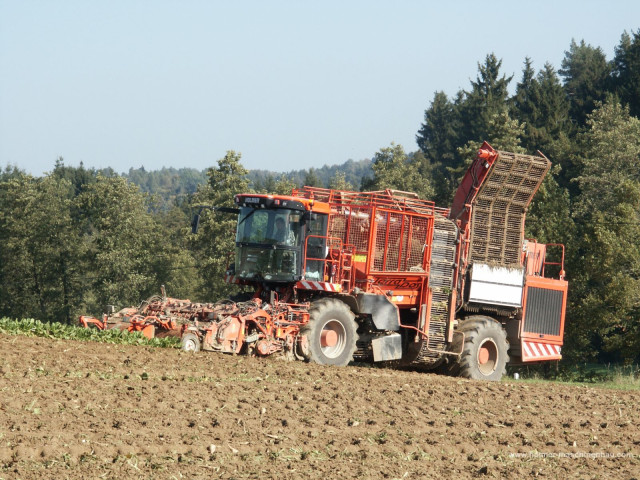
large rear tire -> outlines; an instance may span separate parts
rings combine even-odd
[[[356,349],[357,333],[357,325],[354,319],[354,315],[346,304],[335,298],[324,298],[313,303],[309,311],[310,317],[309,323],[302,329],[301,333],[306,339],[305,357],[312,362],[325,365],[345,366],[352,361]]]
[[[509,361],[508,352],[508,343],[505,331],[500,323],[490,317],[480,316],[473,316],[466,319],[457,329],[465,334],[461,357],[452,366],[451,372],[465,378],[480,380],[499,381],[506,372],[506,365]],[[454,350],[459,351],[460,347],[460,340],[453,346]]]

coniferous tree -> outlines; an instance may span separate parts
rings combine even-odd
[[[86,186],[96,182],[97,173],[95,169],[86,169],[81,161],[79,167],[71,167],[65,166],[63,157],[58,157],[55,163],[55,167],[52,173],[55,177],[68,180],[73,186],[74,196],[77,196]]]
[[[539,150],[548,157],[560,152],[561,141],[568,118],[568,106],[563,88],[553,67],[547,63],[537,76],[530,59],[526,57],[521,80],[517,85],[513,101],[513,115],[525,126],[520,137],[525,152],[531,154]],[[543,182],[533,201],[527,216],[526,230],[529,237],[544,242],[568,242],[571,238],[573,223],[570,217],[570,204],[568,191],[557,182],[562,170],[560,164],[556,163]]]
[[[569,111],[569,104],[559,78],[555,70],[551,64],[545,63],[544,68],[538,73],[537,80],[539,88],[537,115],[534,122],[535,134],[534,138],[537,139],[538,145],[530,145],[532,149],[535,148],[548,151],[552,151],[555,143],[559,137],[565,136],[570,132]]]
[[[502,63],[494,54],[488,54],[483,65],[478,63],[478,74],[476,80],[471,82],[471,90],[464,93],[464,101],[460,105],[460,115],[462,126],[462,137],[467,141],[480,141],[488,138],[492,134],[491,129],[495,115],[504,111],[509,105],[509,97],[508,86],[512,78],[501,74],[500,70]]]
[[[636,32],[629,34],[625,31],[622,36],[619,44],[615,49],[615,56],[613,60],[613,88],[623,103],[629,106],[630,114],[640,118],[640,29]]]
[[[515,94],[513,100],[512,116],[518,119],[525,124],[525,130],[527,137],[531,136],[528,132],[537,119],[537,109],[539,98],[539,85],[535,75],[533,64],[530,58],[526,56],[521,81],[517,84]]]
[[[432,177],[434,188],[434,200],[438,203],[447,199],[456,179],[450,176],[449,172],[459,166],[459,158],[456,154],[456,148],[459,140],[458,135],[460,124],[456,107],[443,92],[436,92],[434,98],[429,107],[425,112],[424,122],[417,134],[416,139],[421,152],[432,166]]]
[[[312,167],[311,167],[306,174],[303,181],[303,185],[314,187],[320,187],[322,186],[320,180],[317,175],[316,170]]]
[[[434,98],[429,107],[425,112],[424,121],[416,137],[418,146],[425,156],[433,163],[441,163],[447,166],[451,166],[455,159],[455,155],[454,151],[457,138],[458,121],[454,104],[449,100],[444,92],[440,91],[434,95]]]
[[[531,61],[527,57],[522,79],[517,86],[512,112],[516,119],[524,123],[525,130],[522,136],[522,143],[526,151],[533,152],[540,150],[548,156],[561,158],[564,170],[566,149],[571,126],[568,117],[568,103],[564,90],[554,68],[547,62],[541,71],[535,77]]]
[[[449,169],[449,175],[455,179],[454,187],[449,193],[448,204],[452,201],[456,189],[469,166],[475,157],[483,142],[486,141],[496,150],[502,150],[519,153],[525,153],[525,149],[521,145],[521,138],[524,132],[524,125],[516,119],[511,118],[505,104],[501,111],[496,111],[489,120],[489,122],[486,127],[488,132],[487,136],[482,140],[470,140],[464,145],[458,148],[458,155],[464,160],[456,169]]]
[[[580,126],[584,126],[588,114],[592,112],[597,102],[604,100],[607,89],[611,68],[601,48],[588,45],[582,40],[578,45],[573,39],[569,49],[565,54],[559,73],[564,79],[564,87],[570,102],[569,110],[571,121]]]

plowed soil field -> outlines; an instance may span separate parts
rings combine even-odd
[[[518,382],[485,383],[416,372],[364,367],[335,368],[274,359],[258,359],[210,353],[189,354],[175,350],[101,344],[17,336],[0,336],[0,479],[170,478],[305,479],[529,478],[640,478],[640,406],[639,393],[553,384],[529,384]]]

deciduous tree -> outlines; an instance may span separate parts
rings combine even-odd
[[[372,166],[374,174],[373,178],[364,180],[362,190],[380,190],[391,189],[418,193],[421,198],[430,199],[434,196],[428,170],[429,163],[421,152],[411,155],[406,154],[402,145],[393,145],[383,148],[374,155]]]
[[[576,201],[575,217],[579,227],[579,251],[574,269],[574,281],[573,324],[569,326],[569,337],[574,343],[575,350],[595,355],[600,348],[611,355],[608,359],[637,360],[640,347],[640,228],[640,120],[630,115],[628,107],[623,107],[616,98],[610,97],[604,104],[596,104],[596,108],[587,118],[587,130],[580,139],[584,154],[582,158],[582,175],[577,179],[581,192]]]
[[[90,267],[87,273],[93,292],[93,297],[87,299],[89,309],[95,312],[107,304],[126,306],[139,303],[143,299],[159,291],[160,283],[155,271],[155,267],[159,261],[164,262],[161,240],[161,232],[150,212],[147,198],[142,194],[137,186],[130,183],[122,177],[106,177],[99,175],[96,182],[88,186],[76,199],[76,205],[81,213],[83,238],[85,251],[85,264]]]

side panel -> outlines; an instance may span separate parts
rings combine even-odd
[[[355,282],[366,282],[367,276],[367,268],[371,261],[369,254],[369,241],[373,208],[371,205],[332,205],[332,209],[329,219],[328,235],[342,240],[344,245],[350,245],[353,249],[353,271]]]
[[[469,296],[468,301],[471,303],[477,303],[515,307],[520,307],[522,303],[524,276],[523,268],[494,267],[484,264],[475,263],[472,268],[471,274]]]
[[[375,221],[372,227],[372,232],[370,254],[371,254],[370,273],[374,275],[378,273],[399,272],[414,272],[414,274],[426,274],[427,272],[424,260],[424,253],[429,239],[432,235],[433,223],[433,217],[421,215],[416,215],[377,208],[375,212]]]

